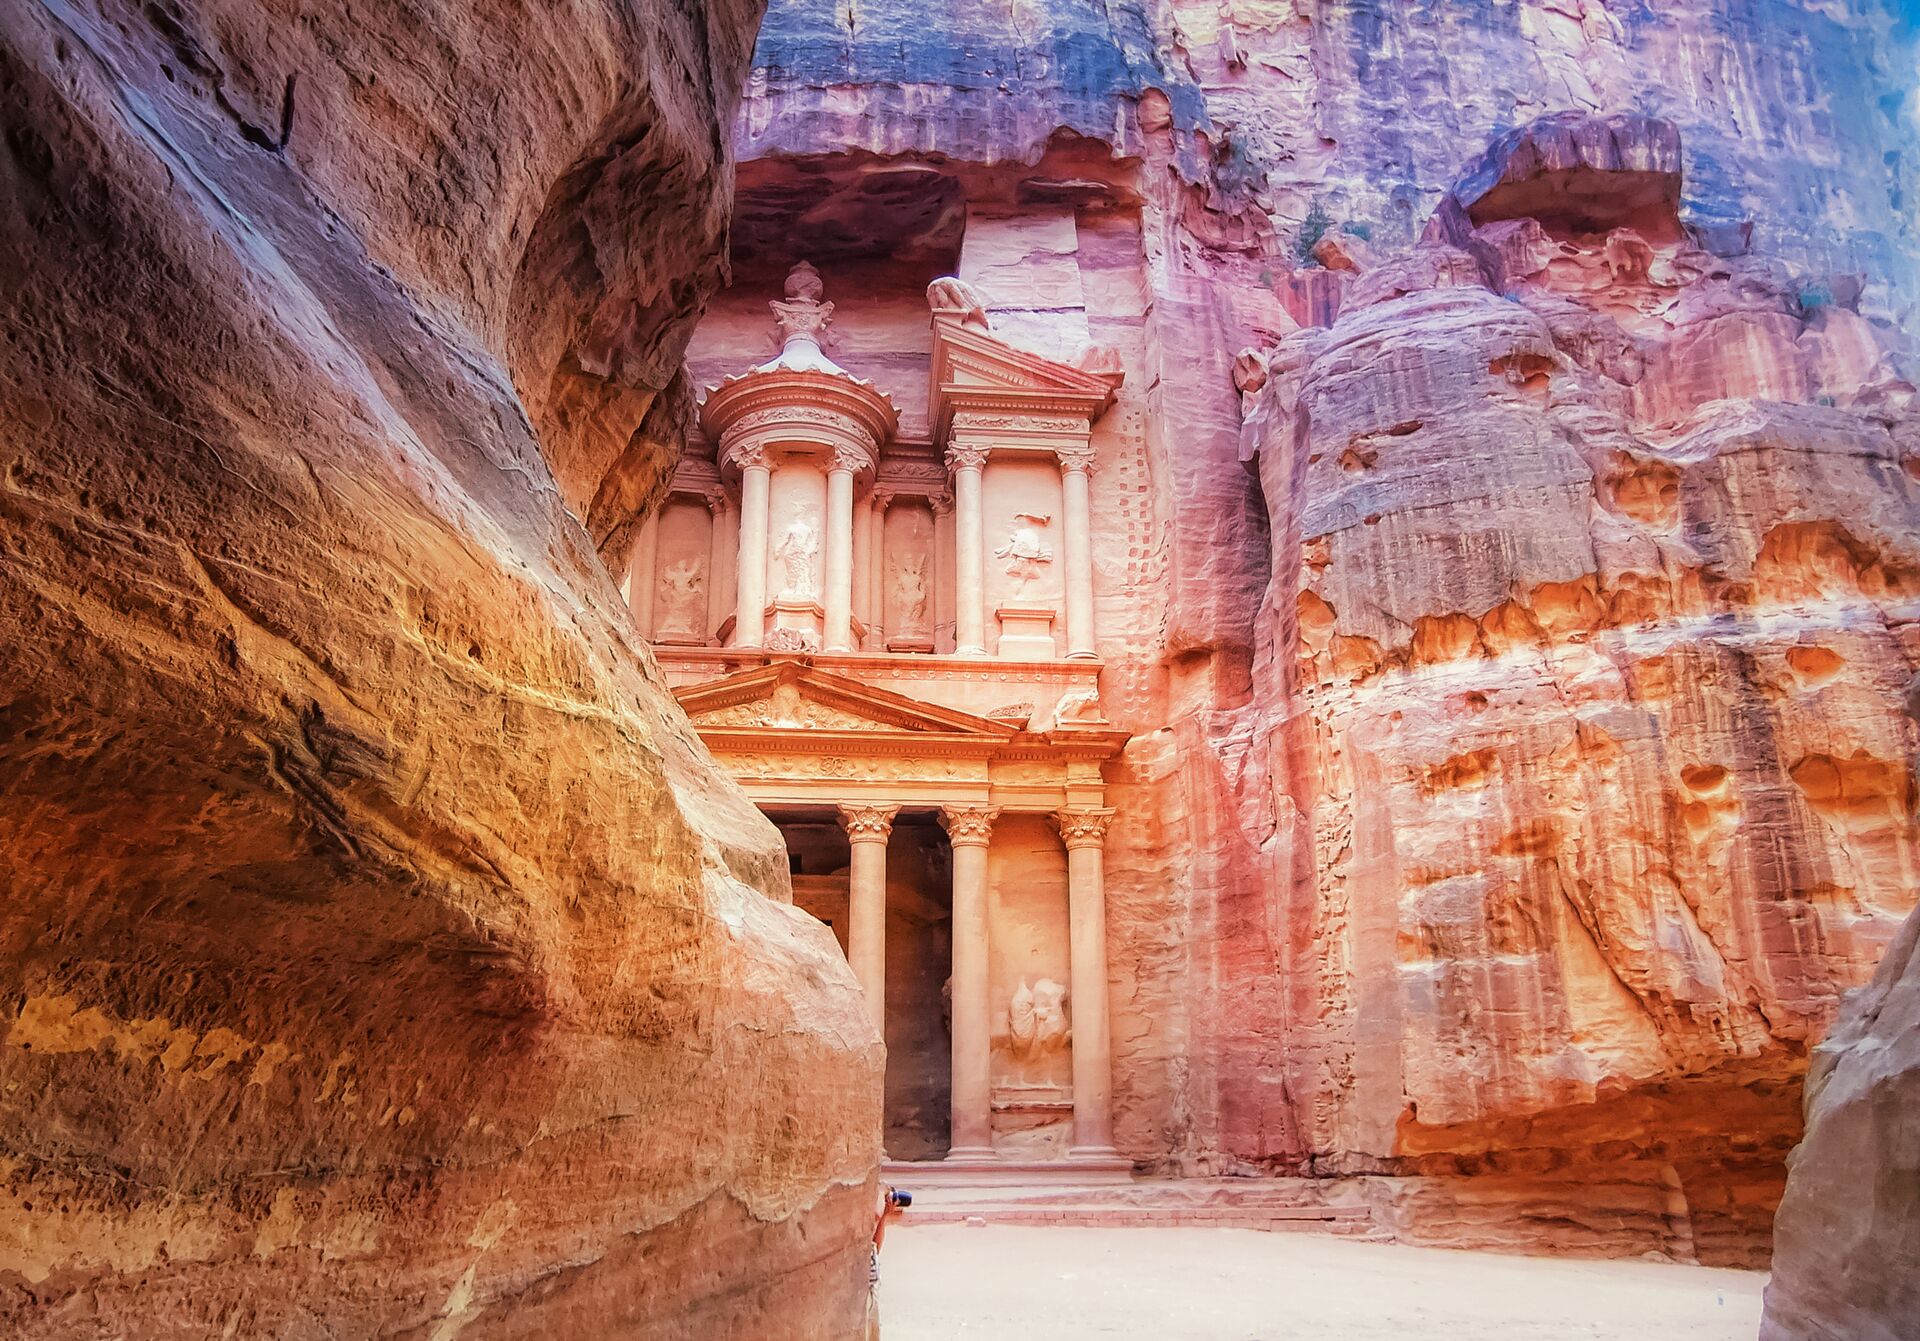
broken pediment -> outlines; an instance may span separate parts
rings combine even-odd
[[[1121,376],[1116,372],[1091,371],[1020,349],[988,331],[946,320],[935,320],[935,347],[930,374],[930,403],[936,440],[947,432],[956,411],[991,410],[1083,417],[1088,426],[1110,407]]]

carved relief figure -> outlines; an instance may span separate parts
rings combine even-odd
[[[659,631],[663,633],[695,633],[701,630],[705,622],[706,611],[704,561],[698,557],[689,557],[669,565],[664,572],[659,597]]]
[[[812,599],[815,593],[818,542],[814,529],[805,518],[796,518],[773,553],[784,567],[786,576],[784,588],[780,594],[781,599]]]
[[[1029,1061],[1061,1050],[1070,1042],[1071,1032],[1064,1006],[1067,990],[1063,985],[1049,978],[1042,978],[1029,987],[1024,978],[1013,996],[1009,1010],[1009,1037],[1011,1049],[1016,1056]]]
[[[1042,542],[1041,531],[1050,521],[1050,516],[1020,512],[1013,517],[1015,524],[1006,543],[994,551],[994,557],[1008,560],[1005,571],[1016,580],[1015,595],[1023,594],[1032,581],[1040,575],[1041,566],[1053,562],[1055,552]]]
[[[901,633],[910,634],[925,633],[927,622],[926,555],[908,556],[894,565],[892,574],[894,599]]]

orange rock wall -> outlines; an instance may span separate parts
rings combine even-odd
[[[1561,1173],[1570,1162],[1627,1182],[1656,1171],[1687,1207],[1665,1234],[1713,1260],[1738,1260],[1763,1234],[1796,1131],[1797,1079],[1844,992],[1866,980],[1916,894],[1916,836],[1907,763],[1915,741],[1897,706],[1920,642],[1913,626],[1920,488],[1911,469],[1910,391],[1854,313],[1798,305],[1780,268],[1751,257],[1715,258],[1682,239],[1673,220],[1644,215],[1638,230],[1549,235],[1531,217],[1470,228],[1459,251],[1443,240],[1351,279],[1338,321],[1282,342],[1249,430],[1276,534],[1270,652],[1255,669],[1277,767],[1276,863],[1311,845],[1288,906],[1315,930],[1287,959],[1291,1016],[1281,1033],[1304,1081],[1295,1097],[1305,1144],[1347,1169]]]
[[[452,17],[379,1],[276,16],[249,4],[11,5],[0,22],[0,786],[0,1325],[6,1336],[848,1336],[864,1314],[881,1051],[830,933],[791,907],[778,835],[712,767],[637,638],[595,544],[615,557],[634,508],[595,526],[596,509],[658,491],[685,335],[723,268],[730,160],[720,125],[735,103],[759,6],[588,3],[557,17],[480,4]]]

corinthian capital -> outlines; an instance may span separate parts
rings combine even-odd
[[[945,454],[946,465],[951,472],[957,472],[964,469],[983,469],[988,457],[988,450],[980,447],[956,445],[948,448]]]
[[[1056,454],[1062,474],[1078,473],[1091,474],[1095,464],[1095,455],[1091,445],[1057,449]]]
[[[766,468],[769,464],[765,448],[757,443],[737,442],[724,448],[722,456],[723,464],[738,470],[744,470],[757,467]]]
[[[868,453],[856,447],[841,445],[833,449],[830,466],[831,470],[858,473],[873,466],[873,459]]]
[[[1053,817],[1064,844],[1069,849],[1103,844],[1109,824],[1115,812],[1109,808],[1078,808],[1058,810]]]
[[[850,838],[856,841],[863,839],[886,839],[890,833],[893,821],[899,807],[895,805],[854,805],[842,804],[839,808],[840,822]]]
[[[942,822],[953,845],[987,845],[990,841],[992,827],[1000,812],[998,807],[972,806],[954,806],[942,808]]]

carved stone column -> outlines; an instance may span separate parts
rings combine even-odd
[[[870,650],[886,651],[887,602],[885,525],[887,512],[896,495],[890,490],[874,489],[869,498],[871,540],[869,554],[871,565],[869,588],[872,594],[870,625]]]
[[[838,813],[850,841],[848,942],[850,963],[861,986],[871,1014],[884,1039],[886,895],[886,863],[888,838],[898,807],[889,805],[863,806],[842,804]]]
[[[856,498],[853,513],[853,614],[856,621],[870,632],[873,624],[875,599],[871,526],[872,520],[871,489],[865,498]]]
[[[735,459],[741,467],[741,505],[737,576],[737,600],[734,644],[740,647],[761,647],[764,639],[770,487],[771,469],[765,452],[757,447],[736,452]]]
[[[1063,490],[1067,656],[1073,658],[1092,658],[1097,656],[1094,622],[1093,568],[1091,542],[1090,476],[1094,453],[1089,449],[1058,452]]]
[[[934,601],[932,621],[936,651],[950,651],[954,642],[955,570],[955,539],[953,521],[953,500],[951,495],[941,494],[929,500],[934,518]]]
[[[1103,843],[1113,810],[1076,807],[1056,812],[1055,819],[1067,851],[1069,896],[1072,1023],[1073,1131],[1069,1156],[1078,1159],[1115,1159],[1111,1120],[1111,1058],[1103,865]]]
[[[825,619],[823,650],[830,653],[850,653],[853,649],[851,626],[853,565],[853,500],[855,472],[866,463],[863,455],[844,447],[833,450],[827,477],[826,533],[824,539],[825,561]]]
[[[988,451],[981,447],[955,446],[948,449],[945,460],[954,477],[956,558],[955,630],[956,656],[985,656],[985,555],[982,478]]]
[[[726,496],[724,490],[716,487],[705,491],[702,497],[710,515],[709,552],[707,570],[707,619],[704,631],[709,642],[714,639],[727,614],[723,575],[728,562],[729,544],[726,522]]]
[[[642,636],[651,639],[654,634],[654,610],[657,582],[656,566],[660,510],[666,505],[663,499],[660,507],[643,519],[629,562],[629,603],[636,627]]]
[[[997,809],[985,807],[947,807],[941,814],[952,844],[952,958],[951,1119],[949,1161],[977,1161],[993,1159],[991,1111],[991,1010],[989,1000],[988,914],[988,847]]]

